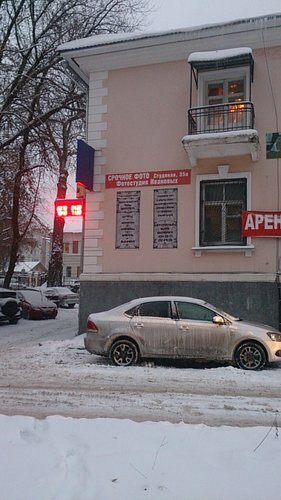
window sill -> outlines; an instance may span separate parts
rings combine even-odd
[[[253,245],[239,246],[234,245],[230,246],[196,246],[192,247],[192,251],[193,250],[196,257],[200,257],[203,251],[204,252],[220,252],[218,253],[225,252],[244,252],[246,257],[251,257],[255,247]]]

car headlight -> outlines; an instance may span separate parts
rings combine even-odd
[[[269,336],[272,341],[281,342],[281,333],[273,332],[267,332],[268,337]]]

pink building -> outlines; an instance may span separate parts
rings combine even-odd
[[[86,205],[83,271],[81,276],[80,331],[84,330],[87,313],[106,309],[136,297],[163,294],[175,294],[202,298],[235,314],[279,326],[280,237],[281,233],[279,134],[281,127],[281,14],[220,24],[156,33],[139,33],[97,36],[64,44],[59,49],[76,79],[88,88],[87,143],[95,148],[94,192],[87,191]]]

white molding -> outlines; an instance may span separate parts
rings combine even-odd
[[[91,86],[93,81],[107,80],[108,78],[108,71],[104,70],[106,71],[98,71],[91,73],[90,78],[90,80]]]
[[[108,89],[103,87],[98,88],[94,87],[89,90],[89,96],[92,100],[92,98],[103,97],[108,95]],[[104,81],[100,81],[102,85],[102,83]]]
[[[222,246],[196,246],[192,247],[192,249],[194,252],[196,257],[200,257],[203,251],[204,252],[222,253],[244,252],[246,257],[251,257],[252,253],[255,249],[254,245],[239,246],[229,245]]]
[[[139,273],[102,273],[98,274],[85,272],[80,275],[80,281],[122,281],[129,282],[144,281],[173,282],[171,281],[180,282],[239,282],[276,282],[276,273],[212,273]]]
[[[98,114],[101,115],[105,113],[107,113],[107,106],[106,104],[92,105],[92,100],[93,99],[89,100],[89,114],[92,115]]]

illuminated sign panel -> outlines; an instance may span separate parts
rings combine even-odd
[[[271,237],[269,236],[281,237],[281,212],[246,211],[242,212],[242,230],[243,236],[250,237]]]
[[[84,204],[83,199],[56,199],[55,202],[55,207],[56,215],[59,217],[64,217],[83,216],[84,214]]]

